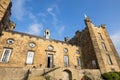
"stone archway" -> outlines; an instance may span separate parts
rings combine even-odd
[[[84,75],[81,80],[92,80],[89,76],[85,75]]]
[[[66,69],[67,70],[63,70],[63,75],[62,73],[63,77],[62,80],[72,80],[72,72],[70,70]]]

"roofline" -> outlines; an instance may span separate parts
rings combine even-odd
[[[72,45],[73,47],[73,44],[67,43],[63,41],[52,39],[47,39],[44,37],[34,35],[26,33],[15,31],[11,30],[7,30],[4,32],[9,32],[13,34],[15,33],[28,36],[33,37],[39,38],[45,40],[53,41],[63,43],[68,45]],[[76,46],[75,44],[74,46]]]

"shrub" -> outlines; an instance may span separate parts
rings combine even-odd
[[[46,80],[50,80],[50,76],[48,75],[44,78],[46,78]]]
[[[102,78],[106,80],[120,80],[120,72],[110,72],[102,74]]]

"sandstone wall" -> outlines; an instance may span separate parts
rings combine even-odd
[[[78,54],[77,55],[76,50],[79,50],[79,47],[74,46],[69,44],[66,44],[66,43],[54,40],[47,40],[40,37],[31,36],[26,34],[22,34],[17,32],[11,31],[5,31],[7,32],[3,32],[3,34],[0,38],[0,59],[2,56],[4,47],[5,48],[11,48],[12,50],[12,54],[10,56],[9,62],[6,63],[0,62],[0,67],[28,67],[28,68],[31,67],[44,67],[44,69],[47,65],[47,60],[48,54],[53,54],[53,58],[55,67],[64,67],[64,55],[68,55],[69,59],[69,61],[70,67],[74,67],[77,66],[77,57],[80,57],[80,54]],[[33,64],[31,65],[26,64],[26,60],[28,51],[33,51],[35,52]],[[8,44],[7,41],[9,38],[14,39],[14,43],[12,44]],[[37,45],[33,48],[32,49],[29,45],[30,42],[33,42]],[[49,45],[52,45],[54,47],[53,51],[49,51],[48,48]],[[66,53],[62,50],[65,48],[66,48],[68,49],[68,53]]]
[[[10,3],[10,0],[0,0],[0,21],[1,21],[6,13],[8,7]]]
[[[104,26],[105,27],[101,27],[97,28],[99,27],[94,27],[94,31],[99,47],[99,48],[101,52],[102,58],[104,62],[105,66],[107,72],[112,71],[113,68],[115,71],[119,71],[119,66],[117,62],[116,57],[113,55],[118,53],[114,53],[114,50],[112,50],[111,45],[111,44],[108,40],[108,36],[106,34],[106,27]],[[108,61],[107,55],[110,55],[111,60],[112,64],[109,64]],[[106,47],[107,51],[105,50],[104,49],[102,45],[102,43],[104,43]],[[100,39],[98,33],[100,33],[103,40]],[[114,47],[113,44],[112,46]]]

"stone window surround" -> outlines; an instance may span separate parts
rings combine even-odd
[[[10,58],[12,52],[12,48],[5,48],[4,47],[3,52],[0,62],[8,62]],[[10,50],[10,51],[6,60],[8,61],[2,61],[4,57],[5,52],[6,50]]]
[[[25,64],[29,65],[33,65],[34,63],[34,61],[35,51],[31,50],[28,50],[27,53],[26,60]],[[33,52],[32,57],[32,63],[28,63],[27,61],[28,57],[28,54],[29,52]]]
[[[47,68],[54,68],[55,67],[54,58],[54,54],[48,53],[47,56],[47,65],[46,63]],[[52,54],[52,60],[51,64],[52,64],[51,66],[49,62],[50,67],[48,67],[48,56],[49,58]]]
[[[104,42],[100,43],[102,44],[102,48],[106,51],[107,51],[107,48]]]
[[[93,69],[94,67],[96,70],[97,66],[96,60],[92,60]]]
[[[110,54],[106,54],[108,64],[111,65],[113,65]]]
[[[64,61],[64,65],[65,67],[69,67],[70,65],[69,60],[69,56],[67,55],[64,55],[64,59],[63,57]],[[66,56],[67,58],[67,64],[66,64],[65,60],[66,62],[65,57]]]
[[[81,66],[81,58],[79,57],[77,57],[77,66]]]
[[[55,67],[54,59],[54,55],[56,55],[56,51],[46,50],[45,49],[46,53],[47,57],[48,55],[53,55],[53,67],[51,68]],[[46,56],[46,62],[48,60],[48,56],[47,58]],[[48,61],[46,64],[46,68],[48,63]]]

